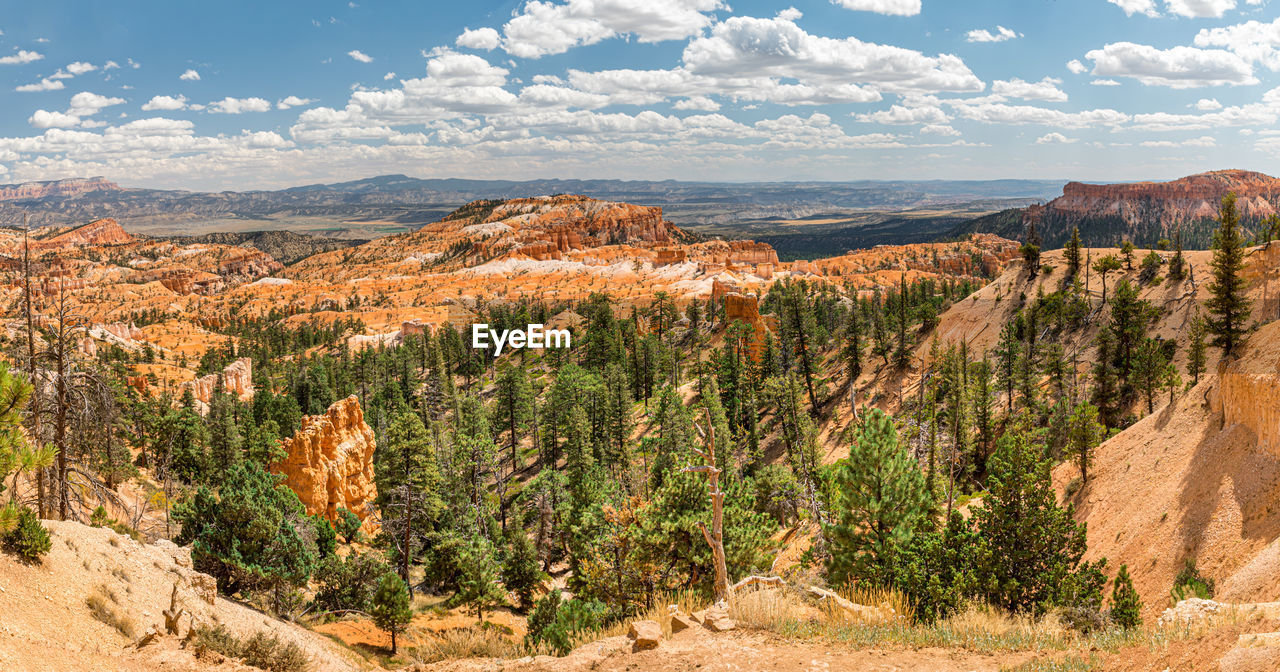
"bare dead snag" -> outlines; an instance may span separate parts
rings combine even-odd
[[[707,473],[712,507],[712,527],[710,533],[702,520],[698,523],[701,533],[713,552],[715,578],[715,598],[717,602],[728,601],[731,595],[727,572],[726,560],[723,543],[723,504],[724,494],[719,485],[719,477],[721,470],[716,465],[716,455],[714,427],[711,421],[709,410],[705,410],[708,430],[705,435],[706,441],[706,452],[693,447],[694,451],[703,458],[705,464],[686,467],[682,471]]]

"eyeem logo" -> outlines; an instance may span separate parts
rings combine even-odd
[[[472,324],[472,347],[478,349],[488,349],[491,342],[495,346],[494,357],[499,356],[505,346],[513,349],[528,348],[534,349],[557,348],[571,348],[571,334],[567,330],[545,329],[543,324],[528,324],[526,330],[515,329],[496,332],[490,329],[488,324]]]

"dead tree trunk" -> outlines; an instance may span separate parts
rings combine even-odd
[[[728,601],[731,595],[727,572],[726,559],[723,542],[723,506],[724,494],[719,485],[719,477],[721,470],[716,465],[716,455],[714,427],[708,410],[705,414],[708,428],[706,434],[706,452],[693,448],[704,460],[705,464],[687,467],[683,471],[707,473],[712,507],[712,527],[710,533],[702,520],[698,523],[701,533],[711,548],[714,560],[715,582],[714,590],[716,602]]]

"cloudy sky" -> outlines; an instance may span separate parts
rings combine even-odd
[[[1024,177],[1094,180],[1160,179],[1235,166],[1280,175],[1280,0],[686,0],[350,1],[34,3],[0,0],[0,183],[100,174],[129,186],[201,189],[273,188],[399,172],[418,177],[756,180],[953,179]]]

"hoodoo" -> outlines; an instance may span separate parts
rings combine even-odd
[[[287,452],[285,459],[271,466],[271,471],[285,475],[285,482],[298,496],[309,515],[322,515],[334,522],[339,508],[350,510],[368,525],[369,510],[377,495],[374,479],[373,455],[376,447],[374,433],[364,419],[363,410],[355,395],[333,403],[325,414],[304,417],[299,431],[292,437],[284,440],[282,446]]]

